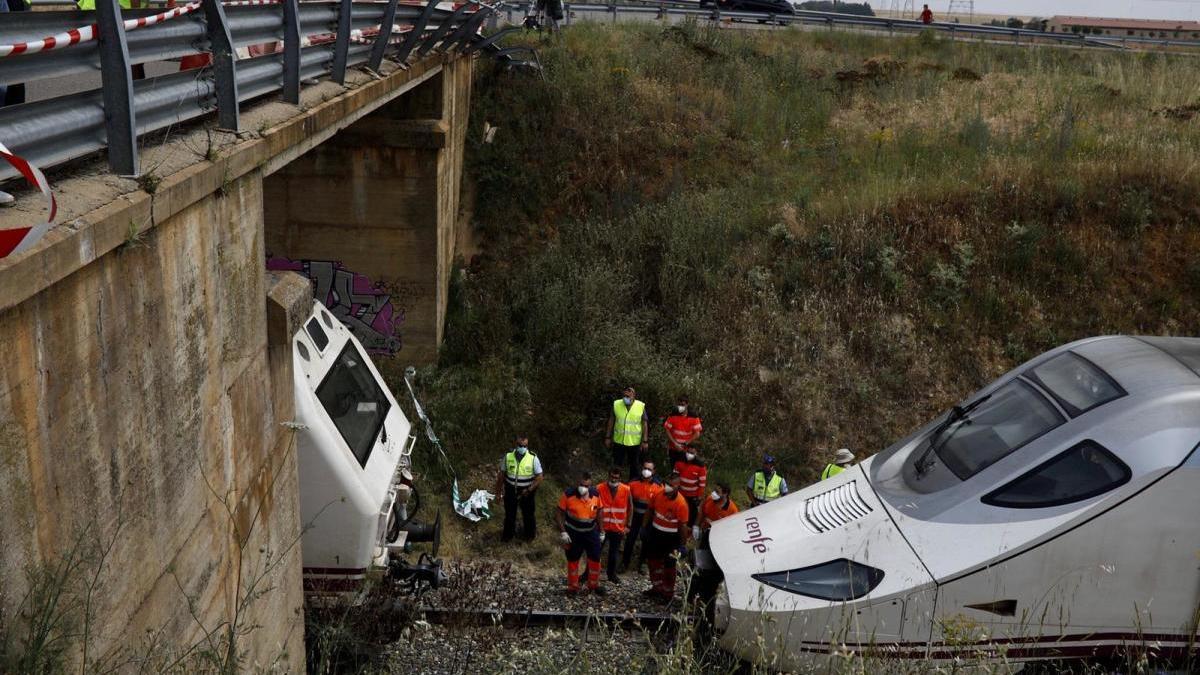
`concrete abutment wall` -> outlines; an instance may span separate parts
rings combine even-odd
[[[0,435],[0,614],[12,625],[34,583],[27,572],[52,569],[64,559],[83,559],[65,583],[79,595],[97,570],[86,656],[112,664],[146,656],[150,641],[160,644],[159,658],[167,659],[190,647],[220,650],[221,629],[206,643],[204,635],[233,621],[253,630],[239,643],[249,669],[304,670],[298,479],[293,434],[284,424],[294,419],[290,339],[311,309],[316,279],[266,267],[267,256],[335,261],[382,282],[402,347],[386,350],[404,364],[436,358],[454,245],[472,60],[446,55],[359,84],[290,116],[255,138],[240,140],[218,156],[164,175],[156,193],[133,192],[66,214],[71,226],[55,228],[33,252],[0,261]],[[60,181],[59,193],[85,188],[89,177]],[[247,600],[251,581],[272,590],[259,599]],[[83,640],[74,636],[72,658],[83,657]],[[365,317],[356,306],[347,321]]]
[[[277,268],[299,268],[313,280],[317,298],[327,305],[377,357],[405,365],[433,362],[441,343],[450,275],[456,250],[456,228],[472,75],[471,60],[459,60],[446,66],[407,95],[385,105],[265,179],[266,247]]]

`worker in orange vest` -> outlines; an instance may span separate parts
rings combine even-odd
[[[680,395],[672,412],[665,420],[663,426],[667,433],[668,445],[668,453],[671,467],[682,458],[685,452],[685,446],[697,442],[703,429],[701,419],[692,413],[687,395]]]
[[[667,602],[673,598],[677,573],[677,561],[686,551],[689,529],[687,525],[688,509],[687,503],[679,492],[680,477],[673,473],[661,491],[653,497],[648,508],[644,525],[650,531],[646,544],[646,556],[650,574],[651,587],[643,594]]]
[[[629,532],[625,539],[621,570],[626,571],[632,561],[634,548],[640,540],[642,544],[639,554],[639,569],[645,558],[645,535],[649,533],[643,526],[651,499],[662,490],[662,483],[655,474],[655,464],[651,461],[644,461],[642,466],[639,477],[629,483],[630,492],[633,508],[633,514]]]
[[[576,485],[568,488],[560,498],[556,517],[560,532],[560,538],[566,552],[567,563],[568,595],[581,593],[580,582],[579,561],[586,553],[587,559],[587,590],[603,596],[607,591],[599,586],[601,541],[601,504],[598,492],[591,484],[591,478],[589,472],[583,472]]]
[[[726,482],[718,482],[715,489],[708,498],[703,501],[700,517],[696,525],[693,529],[693,537],[698,539],[703,532],[711,528],[712,523],[735,514],[739,512],[739,508],[732,499],[730,485]]]
[[[674,471],[680,475],[680,484],[679,491],[689,505],[688,526],[694,525],[698,516],[699,509],[707,487],[707,469],[706,464],[697,454],[697,448],[687,444],[684,448],[684,456],[674,464]]]
[[[600,484],[597,489],[602,507],[602,547],[607,544],[608,550],[605,567],[609,581],[619,584],[618,562],[624,537],[629,531],[633,512],[630,486],[620,481],[623,471],[621,467],[614,466],[610,469],[607,482]]]

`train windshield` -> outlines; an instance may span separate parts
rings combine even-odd
[[[1027,371],[1024,375],[1041,386],[1051,394],[1068,414],[1074,417],[1105,403],[1125,395],[1125,391],[1105,372],[1086,359],[1072,352],[1065,352]]]
[[[954,420],[939,434],[931,434],[923,440],[911,455],[915,462],[928,455],[932,443],[932,451],[951,472],[961,480],[965,480],[1043,434],[1064,423],[1065,419],[1049,401],[1028,384],[1019,380],[1015,380],[996,390],[972,410]],[[926,472],[923,467],[918,467],[918,476]]]
[[[377,383],[365,359],[352,343],[348,342],[317,389],[316,395],[361,466],[365,466],[390,408],[389,400]]]

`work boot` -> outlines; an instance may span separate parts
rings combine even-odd
[[[612,583],[617,584],[621,583],[621,578],[614,572],[610,572],[607,576],[608,580]]]
[[[607,596],[608,592],[606,588],[602,586],[598,586],[590,590],[596,595],[602,597]]]

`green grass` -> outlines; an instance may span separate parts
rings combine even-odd
[[[485,254],[455,275],[442,360],[420,373],[433,418],[471,487],[490,486],[495,464],[515,431],[529,432],[555,486],[576,467],[606,468],[600,432],[619,383],[633,382],[658,417],[678,392],[688,392],[705,417],[705,451],[717,476],[742,485],[765,449],[777,455],[793,489],[815,479],[830,450],[847,445],[862,457],[878,451],[984,383],[1038,353],[1069,340],[1106,333],[1196,334],[1200,321],[1195,262],[1200,120],[1180,120],[1160,112],[1200,101],[1200,72],[1187,57],[951,43],[928,36],[888,39],[838,33],[584,24],[541,46],[546,79],[487,72],[477,81],[468,154]],[[450,551],[489,552],[495,522],[450,535]],[[500,128],[492,144],[479,140],[484,120]],[[531,557],[539,561],[554,551],[548,537]],[[552,498],[546,495],[542,523],[548,525]]]

